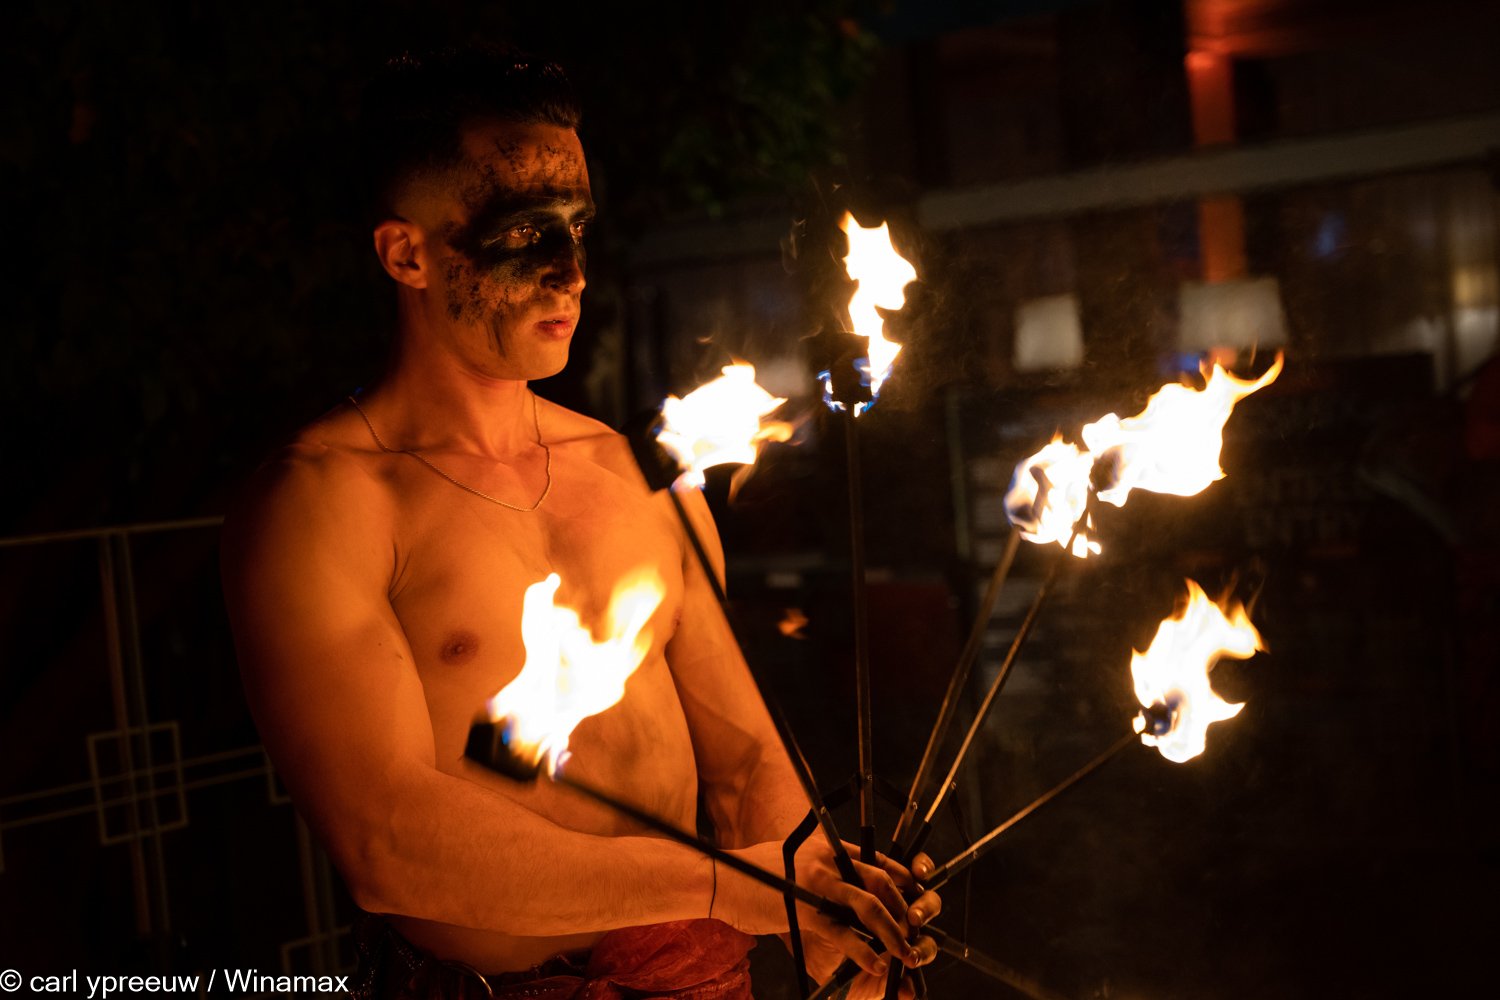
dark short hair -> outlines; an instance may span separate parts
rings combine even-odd
[[[371,215],[386,216],[404,185],[423,173],[451,168],[462,162],[462,132],[477,121],[492,120],[551,125],[576,131],[582,115],[568,77],[558,64],[509,47],[486,45],[404,54],[388,61],[366,90],[359,123],[359,144],[366,180],[365,203]]]

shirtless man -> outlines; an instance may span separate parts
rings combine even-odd
[[[571,996],[572,986],[544,993],[557,975],[609,978],[598,955],[665,950],[652,934],[666,934],[683,953],[718,952],[674,972],[687,982],[636,981],[648,996],[748,997],[745,935],[787,931],[780,895],[546,781],[522,786],[462,758],[467,729],[485,700],[517,676],[525,658],[519,627],[524,589],[556,571],[563,580],[556,599],[598,629],[616,582],[644,566],[659,575],[667,591],[650,624],[654,642],[618,705],[581,723],[571,736],[571,773],[692,831],[700,786],[720,842],[767,869],[780,870],[780,843],[808,808],[752,681],[665,499],[648,491],[623,438],[597,422],[536,398],[526,384],[564,367],[584,285],[584,237],[594,210],[572,99],[556,67],[474,51],[397,64],[373,99],[380,210],[373,246],[396,288],[399,337],[380,383],[314,422],[260,470],[226,528],[223,573],[248,698],[269,752],[299,808],[365,911],[389,916],[363,939],[360,980],[370,995],[477,996],[525,979],[532,996]],[[899,865],[860,866],[863,888],[840,882],[827,845],[814,836],[799,855],[799,878],[811,889],[850,906],[889,953],[921,965],[936,954],[931,939],[907,935],[939,911]],[[864,969],[852,995],[879,996],[887,958],[856,933],[805,909],[800,917],[813,973],[824,978],[845,955]],[[702,498],[686,497],[705,538],[716,539]],[[558,965],[592,947],[595,965]]]

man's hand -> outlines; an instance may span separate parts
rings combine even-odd
[[[808,971],[819,983],[827,980],[846,957],[861,968],[848,995],[853,1000],[877,1000],[884,995],[886,976],[892,956],[911,968],[931,963],[937,953],[936,942],[925,936],[909,941],[909,937],[941,911],[941,900],[935,892],[922,892],[912,872],[884,855],[877,855],[877,865],[853,864],[864,886],[847,885],[841,878],[826,840],[814,835],[797,853],[797,881],[803,887],[853,911],[866,933],[844,925],[806,905],[799,903],[798,916]],[[783,898],[762,884],[719,868],[719,891],[713,915],[750,934],[787,933]],[[780,843],[768,843],[734,852],[770,871],[779,872],[783,868]],[[929,873],[934,866],[930,858],[920,854],[912,867],[919,873]],[[903,982],[901,996],[908,1000],[914,995],[910,982]],[[858,848],[845,844],[856,859]]]
[[[881,1000],[885,994],[888,964],[893,954],[909,969],[933,962],[938,950],[936,942],[928,936],[917,936],[893,950],[888,942],[885,951],[877,955],[871,947],[855,936],[864,953],[829,948],[827,941],[807,920],[804,910],[798,912],[802,923],[804,954],[809,973],[819,984],[826,982],[846,957],[854,960],[861,971],[851,983],[846,1000]],[[856,862],[856,868],[870,885],[869,871],[898,889],[903,899],[901,924],[907,935],[913,935],[941,911],[941,900],[935,891],[922,892],[917,880],[929,874],[936,865],[925,853],[917,856],[910,871],[883,855],[876,854],[880,866],[877,870]],[[915,987],[907,975],[900,983],[899,1000],[915,1000]],[[850,845],[851,854],[857,857],[857,849]]]

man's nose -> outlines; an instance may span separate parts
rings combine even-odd
[[[559,248],[552,258],[542,280],[547,287],[570,294],[579,294],[585,286],[583,249],[577,246],[567,245]]]

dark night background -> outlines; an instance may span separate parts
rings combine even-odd
[[[1459,995],[1485,982],[1495,890],[1496,667],[1500,652],[1500,366],[1497,186],[1500,182],[1500,7],[1492,3],[1316,0],[1042,0],[914,3],[823,0],[678,11],[662,5],[43,3],[29,0],[6,12],[0,183],[9,233],[0,400],[0,968],[89,974],[238,967],[323,973],[348,964],[350,905],[275,782],[244,707],[218,590],[215,523],[240,481],[277,441],[380,371],[393,300],[357,221],[350,121],[365,77],[393,52],[473,39],[509,39],[563,60],[578,84],[601,224],[592,244],[585,313],[568,371],[538,391],[615,425],[744,356],[805,421],[796,446],[772,448],[731,503],[726,475],[708,486],[728,551],[731,590],[753,636],[748,651],[789,706],[820,778],[837,786],[855,767],[842,438],[812,394],[814,365],[838,346],[829,231],[845,206],[891,227],[923,277],[896,326],[908,345],[882,403],[862,419],[879,774],[905,789],[1005,530],[998,501],[1017,459],[1110,410],[1129,414],[1209,351],[1257,372],[1282,348],[1287,371],[1230,419],[1220,482],[1195,499],[1139,495],[1100,516],[1104,556],[1068,568],[971,759],[933,846],[942,859],[1116,739],[1135,710],[1127,670],[1189,578],[1251,598],[1270,653],[1216,670],[1215,686],[1247,707],[1184,766],[1135,748],[1027,822],[946,893],[943,924],[1054,995],[1112,998]],[[1053,555],[1027,544],[991,623],[978,680],[990,677]],[[928,977],[937,997],[1024,996],[943,958]],[[757,995],[790,997],[783,967],[766,954]],[[808,621],[795,637],[778,630],[793,608]],[[182,521],[186,526],[53,535]]]

